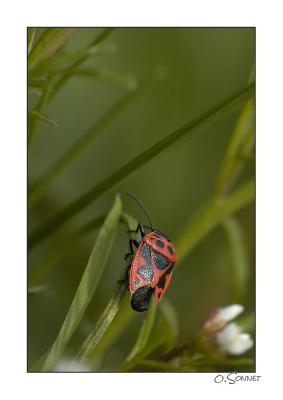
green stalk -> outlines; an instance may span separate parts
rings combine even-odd
[[[122,206],[121,201],[119,196],[117,196],[114,204],[103,224],[101,228],[92,251],[79,285],[68,312],[59,333],[48,354],[42,367],[42,371],[50,371],[59,359],[75,330],[79,324],[94,293],[97,287],[107,262],[108,257],[114,240],[119,219],[121,214]]]
[[[187,254],[214,228],[229,215],[233,214],[251,202],[254,198],[254,181],[251,180],[229,195],[224,199],[216,201],[212,198],[197,211],[184,227],[175,241],[176,248],[179,260],[184,259]]]
[[[71,218],[82,210],[88,205],[103,194],[114,187],[139,168],[155,157],[167,148],[185,135],[206,124],[213,119],[245,101],[253,96],[254,90],[254,84],[250,84],[245,88],[191,121],[180,128],[173,132],[125,165],[113,174],[74,201],[64,209],[34,231],[32,233],[29,238],[29,247],[31,248],[40,242]]]
[[[29,206],[32,206],[37,201],[39,196],[49,183],[63,171],[87,146],[91,142],[96,139],[99,133],[105,129],[108,125],[112,123],[115,118],[138,96],[145,90],[152,81],[152,76],[149,78],[145,79],[136,89],[126,95],[115,105],[87,132],[79,139],[47,173],[30,187],[29,196]]]

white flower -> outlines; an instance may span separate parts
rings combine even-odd
[[[204,329],[207,333],[211,333],[212,334],[219,331],[225,327],[227,323],[231,321],[244,311],[244,307],[242,305],[238,304],[233,304],[222,308],[216,309],[209,319],[208,319],[204,325]]]
[[[216,339],[218,344],[221,351],[227,354],[236,355],[240,355],[244,353],[250,349],[253,345],[253,341],[248,333],[242,333],[241,329],[238,324],[233,322],[226,325],[222,331],[218,333]]]
[[[243,305],[237,304],[233,304],[220,309],[217,315],[217,319],[222,320],[226,322],[229,322],[234,319],[240,314],[244,311],[244,309]]]

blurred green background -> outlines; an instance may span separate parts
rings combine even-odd
[[[146,149],[176,129],[247,85],[254,68],[255,56],[255,30],[251,28],[116,28],[106,37],[100,50],[89,57],[83,65],[86,69],[103,71],[99,77],[73,75],[42,111],[57,122],[57,128],[38,120],[28,158],[28,175],[30,187],[39,179],[98,121],[124,96],[134,90],[136,84],[154,72],[154,77],[142,91],[135,94],[128,103],[60,174],[50,182],[28,212],[28,223],[30,232],[74,200]],[[29,367],[42,355],[55,340],[75,293],[97,235],[97,231],[92,231],[81,239],[65,243],[65,236],[93,218],[106,214],[113,203],[116,192],[131,191],[145,204],[155,225],[174,239],[191,216],[211,194],[224,155],[242,108],[237,107],[175,143],[119,184],[92,203],[55,233],[30,250],[28,264],[28,280],[43,263],[49,263],[46,272],[32,282],[28,302],[28,359]],[[224,225],[220,225],[208,234],[177,267],[166,295],[174,308],[178,319],[178,342],[182,344],[190,340],[213,308],[238,302],[233,272],[231,250]],[[114,286],[125,263],[122,256],[128,251],[127,237],[124,226],[120,226],[103,276],[83,319],[71,340],[64,354],[72,356],[95,323],[112,295]],[[246,289],[241,301],[246,310],[244,315],[251,315],[254,309],[254,204],[250,203],[235,215],[240,224],[248,268]],[[133,316],[126,328],[105,351],[100,370],[112,371],[124,360],[134,343],[145,314],[130,312]],[[104,29],[82,28],[76,31],[58,52],[58,59],[65,54],[76,54],[86,48]],[[132,200],[122,195],[123,209],[138,221],[146,222],[143,213]],[[254,177],[254,162],[251,158],[246,163],[234,187]],[[42,88],[30,89],[28,98],[29,110],[37,108]],[[35,31],[35,43],[44,32],[42,27]],[[65,247],[70,247],[67,254],[58,256]],[[41,79],[40,73],[33,79]]]

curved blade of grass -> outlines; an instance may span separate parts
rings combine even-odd
[[[244,163],[250,155],[253,149],[255,136],[255,122],[254,103],[251,99],[244,107],[240,115],[226,151],[219,174],[216,181],[214,196],[219,197],[226,194],[232,186],[243,167]]]
[[[59,252],[52,254],[29,273],[28,278],[29,286],[33,286],[38,285],[45,275],[51,271],[56,265],[59,261],[72,251],[76,251],[76,247],[70,245],[71,242],[78,244],[83,237],[96,229],[101,226],[106,217],[105,215],[93,219],[79,228],[74,232],[70,235],[65,238],[60,247]],[[131,217],[123,212],[119,221],[126,225],[128,230],[132,230],[136,229],[138,223]]]
[[[48,184],[57,176],[86,148],[89,143],[96,139],[99,133],[109,125],[124,109],[152,83],[152,75],[138,85],[136,89],[126,95],[113,106],[111,110],[104,115],[97,123],[79,139],[47,173],[30,187],[29,196],[29,206],[31,206],[35,203],[39,196]]]
[[[190,218],[175,242],[176,250],[177,251],[179,260],[182,260],[206,235],[229,215],[233,214],[251,202],[254,198],[254,181],[251,180],[230,194],[224,199],[218,201],[210,200],[202,207]]]
[[[224,113],[253,96],[254,90],[254,84],[251,84],[247,87],[191,121],[167,136],[144,152],[139,155],[110,176],[77,199],[64,209],[48,221],[34,231],[29,238],[29,247],[31,248],[42,240],[83,209],[89,204],[107,191],[111,189],[139,168],[155,157],[186,134],[191,133],[197,128],[206,124],[218,116]]]
[[[31,28],[27,28],[27,51],[28,55],[29,55],[33,46],[36,30],[36,28],[34,27],[29,27]]]
[[[141,328],[135,343],[132,349],[126,359],[126,362],[128,362],[134,358],[136,356],[143,351],[147,344],[151,333],[152,331],[156,313],[157,308],[155,302],[154,296],[152,296],[149,309],[146,314]]]
[[[55,127],[58,127],[58,125],[56,121],[52,118],[36,110],[31,110],[29,113],[30,116],[51,125]]]
[[[97,345],[100,341],[119,310],[120,306],[127,291],[127,285],[119,283],[116,287],[114,294],[108,304],[98,322],[93,330],[88,336],[84,342],[79,350],[76,358],[79,358],[80,360],[84,360],[92,355]],[[125,213],[122,213],[120,217],[122,222],[126,225],[127,229],[130,230],[136,229],[138,223],[132,217]],[[124,275],[124,270],[122,272]]]
[[[223,223],[229,244],[231,259],[232,273],[233,271],[235,290],[235,301],[243,305],[243,300],[247,289],[248,275],[249,268],[247,256],[245,246],[245,242],[243,237],[243,233],[240,225],[236,218],[232,217],[227,217],[223,222]]]
[[[62,46],[63,46],[66,41],[68,41],[71,36],[77,28],[47,28],[43,35],[39,39],[31,51],[28,57],[28,68],[31,69],[35,68],[37,65],[45,59],[51,56]]]
[[[51,370],[55,363],[57,362],[82,318],[89,303],[92,297],[104,270],[114,239],[122,207],[120,197],[116,196],[115,202],[99,232],[97,239],[92,251],[78,288],[66,317],[58,335],[47,356],[41,371],[46,371]]]
[[[102,358],[100,357],[104,354],[105,350],[109,349],[112,344],[120,337],[132,320],[137,317],[137,313],[132,310],[129,300],[128,296],[124,296],[120,305],[119,304],[119,309],[116,315],[111,324],[111,329],[107,329],[104,333],[100,340],[95,345],[91,353],[87,356],[91,361],[95,361]]]
[[[84,342],[78,353],[76,358],[78,358],[82,361],[88,358],[93,352],[96,346],[101,339],[113,320],[117,313],[119,309],[121,303],[127,291],[127,283],[120,284],[122,283],[116,285],[116,289],[114,294],[104,311],[97,324],[94,330],[92,331]]]

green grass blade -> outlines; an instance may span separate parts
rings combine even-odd
[[[58,162],[41,178],[31,186],[29,193],[29,206],[32,206],[37,200],[39,196],[48,184],[56,177],[86,148],[88,144],[95,140],[100,133],[122,112],[126,109],[128,105],[144,91],[152,82],[152,75],[140,83],[136,88],[136,89],[126,95],[114,105],[110,111],[108,112],[68,150]]]
[[[72,203],[48,221],[34,231],[29,238],[29,247],[31,248],[53,232],[68,220],[78,213],[93,201],[106,192],[114,187],[139,168],[155,157],[186,134],[194,132],[195,129],[208,123],[213,119],[245,101],[254,95],[254,84],[250,84],[245,88],[214,107],[180,128],[173,132],[125,165],[113,174],[97,185]]]
[[[210,200],[194,214],[192,218],[190,218],[175,241],[175,244],[179,259],[182,260],[205,236],[228,216],[233,214],[254,200],[254,181],[251,180],[230,194],[224,199],[217,201]]]
[[[117,313],[127,291],[127,283],[120,283],[116,285],[116,289],[114,294],[96,325],[95,329],[92,331],[84,342],[78,353],[76,358],[80,359],[82,361],[88,358],[93,352],[96,346],[99,342],[107,330]]]
[[[223,222],[229,245],[231,257],[231,262],[232,270],[234,278],[233,280],[235,287],[235,302],[243,304],[245,294],[247,289],[248,277],[249,265],[246,251],[245,246],[245,242],[242,230],[240,225],[236,218],[232,217],[227,217]]]
[[[29,113],[30,116],[46,123],[55,127],[58,127],[58,125],[56,121],[52,118],[36,110],[31,110]]]
[[[48,78],[46,82],[46,86],[41,96],[39,103],[37,107],[36,112],[42,114],[42,111],[46,105],[49,99],[50,93],[52,86],[52,82],[53,82],[52,78]],[[28,132],[28,149],[32,148],[31,147],[32,142],[34,138],[34,135],[36,131],[36,126],[39,119],[34,118],[29,121]]]
[[[140,353],[143,351],[147,344],[154,325],[155,318],[157,307],[155,303],[155,299],[154,296],[152,296],[149,309],[146,314],[141,328],[139,334],[135,343],[127,358],[126,357],[126,362],[128,362],[138,355]]]
[[[96,46],[105,39],[110,34],[111,34],[114,29],[115,28],[106,28],[96,37],[88,47],[92,47]],[[63,75],[56,83],[53,88],[51,96],[51,99],[59,92],[66,83],[70,77],[71,76]],[[71,64],[70,69],[75,69],[77,68],[88,59],[91,54],[91,53],[87,54],[84,54],[78,58],[75,62]]]
[[[119,219],[121,214],[122,204],[119,196],[117,196],[115,202],[104,223],[100,230],[78,288],[66,317],[58,335],[47,356],[41,371],[50,371],[61,355],[82,318],[89,303],[92,297],[104,270],[114,239]]]
[[[119,310],[117,314],[111,324],[111,329],[106,330],[100,340],[96,344],[93,351],[89,356],[91,361],[96,361],[97,359],[101,359],[101,357],[107,349],[109,349],[118,337],[120,337],[132,320],[137,317],[137,313],[132,310],[129,300],[129,296],[124,296],[123,300],[119,306]]]
[[[80,348],[76,358],[80,359],[81,361],[86,359],[90,357],[106,332],[108,328],[112,322],[118,311],[120,307],[125,295],[127,291],[127,284],[123,284],[119,283],[116,287],[114,294],[108,304],[98,322],[93,330],[88,336]],[[125,224],[128,230],[132,230],[136,229],[137,225],[137,221],[127,214],[126,213],[122,213],[120,218],[122,223]],[[127,321],[123,322],[122,326],[124,326]],[[124,268],[121,275],[124,275]],[[116,329],[116,334],[120,332]]]
[[[254,101],[250,99],[244,107],[239,117],[225,154],[219,174],[216,180],[214,197],[219,197],[225,195],[230,189],[235,181],[248,157],[250,156],[253,149],[255,136],[255,122]]]
[[[31,27],[27,29],[27,51],[28,55],[29,55],[33,46],[36,30],[36,28],[35,27]]]
[[[47,28],[46,30],[37,42],[31,51],[28,57],[28,69],[34,69],[41,62],[45,59],[52,56],[57,50],[65,44],[76,30],[76,28]]]

